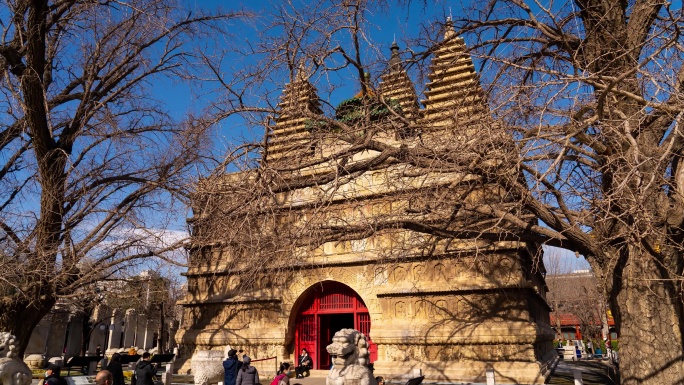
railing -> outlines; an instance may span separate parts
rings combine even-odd
[[[271,360],[271,359],[275,361],[275,373],[277,373],[279,369],[279,367],[277,361],[277,357],[275,356],[271,357],[251,360],[251,363],[263,361]]]

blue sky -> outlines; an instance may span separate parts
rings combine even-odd
[[[407,47],[403,40],[417,35],[422,22],[430,21],[443,22],[450,11],[450,1],[436,0],[426,7],[420,2],[412,2],[411,7],[389,7],[386,12],[370,13],[366,16],[370,20],[368,33],[372,40],[373,45],[379,47],[386,57],[389,58],[389,48],[395,37],[402,49]],[[255,43],[258,39],[256,28],[269,23],[268,14],[273,11],[273,6],[277,1],[258,0],[250,1],[206,0],[184,0],[188,7],[207,10],[218,10],[235,11],[242,10],[253,12],[256,16],[254,20],[248,23],[243,23],[238,21],[230,22],[234,35],[227,37],[217,36],[217,43],[221,44],[221,39],[230,39],[226,44],[247,43]],[[155,97],[162,99],[176,117],[181,117],[185,112],[200,108],[208,101],[198,96],[186,84],[170,81],[156,85]],[[332,103],[339,102],[352,96],[358,91],[353,84],[347,85],[341,84],[330,97]],[[228,140],[235,139],[241,139],[245,133],[240,131],[226,129],[221,132]],[[304,7],[307,2],[299,0]],[[283,86],[274,84],[274,88]],[[284,78],[283,83],[288,81]]]
[[[414,37],[420,33],[421,23],[437,22],[441,24],[450,13],[457,15],[459,5],[456,1],[438,0],[429,2],[425,7],[422,1],[413,1],[410,7],[390,7],[385,11],[367,15],[369,22],[368,34],[371,40],[368,44],[381,48],[381,53],[388,59],[390,45],[395,38],[403,50],[406,46],[405,39]],[[269,24],[268,15],[272,10],[274,2],[263,0],[244,1],[210,0],[185,0],[189,8],[211,10],[221,9],[230,11],[243,10],[252,12],[257,15],[252,23],[231,22],[231,29],[235,35],[227,37],[217,36],[216,44],[221,44],[224,39],[232,39],[225,44],[253,42],[258,38],[256,28]],[[191,88],[186,83],[169,80],[155,85],[154,97],[163,101],[175,117],[181,118],[185,113],[202,109],[213,97]],[[231,146],[247,140],[260,141],[263,134],[263,127],[245,127],[240,118],[235,117],[222,122],[216,131],[215,144],[217,151],[222,151]],[[328,99],[333,105],[354,95],[358,90],[354,84],[346,83],[344,79],[334,79],[336,89],[330,94],[320,96]],[[568,262],[564,265],[567,270],[587,269],[588,265],[583,257],[576,258],[575,254],[561,249],[547,248],[546,255],[560,255]],[[277,96],[277,92],[288,79],[282,79],[282,83],[269,85],[276,91],[272,94]],[[180,230],[185,228],[184,220],[181,217],[174,227]],[[373,54],[371,47],[367,47],[369,54]],[[305,1],[299,1],[305,7]]]

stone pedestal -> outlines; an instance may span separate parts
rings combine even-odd
[[[24,356],[24,361],[30,369],[40,369],[45,367],[45,356],[41,354],[29,354]]]
[[[224,371],[222,363],[225,358],[225,354],[223,351],[213,350],[204,350],[195,353],[192,358],[192,373],[194,377],[194,385],[206,385],[217,384],[223,381],[224,377]]]

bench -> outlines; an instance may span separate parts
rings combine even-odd
[[[168,354],[154,354],[151,358],[150,362],[158,365],[156,365],[157,371],[161,370],[161,364],[168,363],[173,361],[175,357],[175,354],[171,353]]]
[[[141,358],[141,355],[135,354],[137,355],[131,355],[121,354],[120,357],[120,361],[121,365],[125,365],[136,362]]]
[[[405,385],[420,385],[424,379],[425,377],[426,376],[422,376],[414,378],[408,380]]]
[[[74,367],[80,367],[81,369],[86,368],[88,372],[85,374],[89,374],[95,369],[93,363],[97,363],[104,358],[101,356],[73,356],[68,359],[64,365],[67,369],[67,376],[71,375],[70,374],[70,370]],[[91,370],[91,365],[93,365],[93,367]]]
[[[166,354],[154,354],[151,358],[151,363],[164,363],[169,362],[173,360],[176,354],[170,353]]]

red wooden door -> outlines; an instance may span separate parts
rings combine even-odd
[[[367,307],[358,294],[352,289],[345,285],[335,282],[325,282],[310,289],[297,319],[296,338],[295,348],[298,356],[302,348],[306,348],[312,358],[314,365],[314,369],[328,369],[330,364],[330,358],[326,350],[327,345],[331,343],[332,337],[340,328],[352,327],[365,334],[369,345],[370,361],[374,362],[377,358],[377,347],[370,339],[371,322]]]
[[[373,362],[377,360],[377,345],[373,343],[369,335],[370,331],[371,322],[369,313],[364,313],[358,312],[356,318],[356,322],[355,329],[359,331],[365,335],[368,345],[369,352],[370,358],[370,362]]]
[[[316,358],[318,357],[317,344],[318,339],[317,330],[318,332],[317,317],[313,314],[309,314],[305,315],[301,315],[298,325],[296,337],[298,341],[296,355],[298,358],[302,348],[305,348],[311,357],[313,362],[316,362]],[[296,364],[298,367],[298,362]]]

